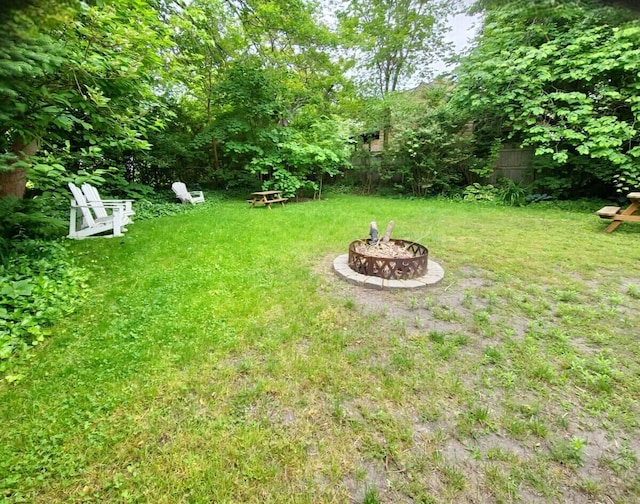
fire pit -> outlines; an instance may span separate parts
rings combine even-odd
[[[411,241],[390,238],[394,223],[390,221],[383,238],[378,240],[377,223],[371,222],[370,232],[371,238],[356,240],[350,243],[348,253],[338,256],[333,262],[333,268],[337,275],[355,285],[376,289],[408,289],[424,287],[439,282],[444,276],[444,269],[437,263],[428,259],[428,249],[419,243]]]
[[[374,276],[389,280],[394,279],[406,280],[421,277],[427,273],[428,267],[428,249],[421,244],[409,241],[396,239],[390,240],[386,243],[384,248],[378,253],[375,245],[371,247],[371,239],[363,239],[351,242],[349,246],[348,265],[354,271],[363,275]]]

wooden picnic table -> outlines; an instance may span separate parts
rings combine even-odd
[[[631,192],[626,197],[632,202],[628,207],[621,211],[621,207],[611,206],[606,206],[596,212],[598,216],[604,219],[610,219],[614,221],[605,229],[605,232],[610,233],[614,231],[622,222],[636,222],[640,223],[640,192]]]
[[[275,190],[270,191],[260,191],[252,193],[252,198],[246,201],[251,204],[251,209],[257,205],[263,205],[270,209],[271,209],[271,204],[276,203],[281,203],[283,207],[288,198],[282,198],[281,191]]]

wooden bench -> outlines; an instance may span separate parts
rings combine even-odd
[[[252,208],[258,205],[263,205],[269,209],[271,209],[271,203],[281,203],[283,207],[288,198],[283,198],[280,191],[261,191],[253,193],[253,198],[246,200],[251,206]]]
[[[605,230],[605,232],[610,233],[616,229],[622,222],[635,222],[640,223],[640,192],[631,192],[626,197],[632,202],[628,207],[622,210],[621,207],[615,206],[606,206],[597,211],[596,214],[603,219],[608,219],[613,221]]]
[[[268,208],[270,209],[271,204],[274,203],[281,203],[284,207],[284,203],[289,200],[287,199],[289,198],[278,198],[274,199],[265,201],[261,200],[253,201],[255,200],[247,200],[248,203],[252,204],[252,206],[260,205],[264,205]]]
[[[604,219],[612,219],[615,215],[619,213],[621,207],[611,206],[605,206],[596,212],[596,214],[600,217]]]

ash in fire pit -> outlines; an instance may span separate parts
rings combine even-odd
[[[384,258],[410,258],[415,257],[415,254],[406,247],[399,244],[394,240],[387,243],[379,242],[375,244],[372,244],[370,239],[365,241],[360,241],[356,244],[355,249],[358,253],[366,256]]]
[[[378,232],[376,223],[372,221],[370,231],[371,239],[354,240],[349,246],[349,254],[338,257],[334,262],[334,268],[337,273],[352,283],[379,288],[406,288],[419,287],[435,283],[441,280],[444,275],[444,271],[437,263],[428,260],[428,249],[419,243],[403,240],[389,239],[394,225],[392,220],[387,227],[384,237],[378,241]]]

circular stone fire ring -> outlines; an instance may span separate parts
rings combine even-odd
[[[413,253],[422,256],[417,266],[412,267],[412,271],[418,273],[411,278],[404,277],[408,267],[404,265],[396,265],[393,270],[396,278],[384,278],[378,275],[370,274],[363,259],[352,253],[352,248],[355,253],[355,246],[363,242],[368,244],[369,240],[358,240],[349,245],[349,253],[338,256],[333,262],[333,268],[337,275],[351,284],[379,290],[388,289],[410,289],[423,287],[436,284],[444,278],[444,270],[438,263],[428,258],[428,250],[422,245],[402,240],[392,240],[399,243],[403,246],[414,244]],[[384,263],[378,263],[378,266],[373,266],[374,270],[379,270],[381,265],[384,270]],[[400,268],[401,275],[397,276],[398,268]]]
[[[428,249],[419,243],[403,240],[389,240],[390,249],[396,257],[387,257],[369,253],[367,248],[372,240],[365,239],[351,242],[349,246],[348,261],[349,267],[356,272],[369,276],[374,276],[389,280],[393,279],[402,280],[412,279],[426,275],[428,268]]]

